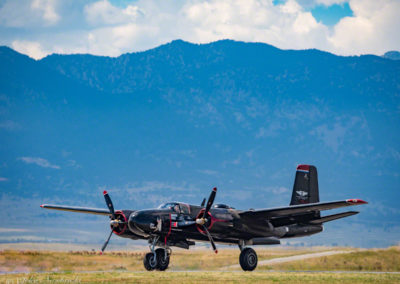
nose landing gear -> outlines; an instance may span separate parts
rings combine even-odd
[[[168,247],[155,249],[155,245],[157,244],[158,238],[158,237],[153,240],[151,246],[150,244],[150,248],[151,252],[147,253],[144,258],[143,261],[144,266],[146,270],[150,271],[155,270],[163,271],[167,269],[169,264],[171,252],[171,249]]]

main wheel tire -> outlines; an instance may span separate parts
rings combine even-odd
[[[163,271],[167,269],[169,264],[170,258],[169,254],[165,259],[165,249],[161,248],[160,248],[156,250],[157,260],[158,266],[157,264],[157,269],[161,271]]]
[[[245,248],[240,252],[239,262],[241,266],[244,271],[252,271],[256,268],[258,260],[256,252],[251,248]]]
[[[143,260],[143,263],[146,270],[151,271],[157,268],[158,263],[157,258],[158,257],[154,258],[154,254],[151,252],[150,252],[146,254]]]

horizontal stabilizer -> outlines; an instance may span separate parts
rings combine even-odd
[[[55,205],[44,204],[39,206],[46,209],[51,209],[55,210],[66,211],[81,213],[93,214],[100,215],[111,215],[110,211],[107,209],[90,208],[84,207],[65,206]]]
[[[253,210],[244,211],[239,213],[241,218],[262,219],[269,219],[273,217],[282,217],[294,215],[299,214],[308,214],[312,212],[316,212],[324,210],[329,210],[348,206],[359,205],[367,204],[367,202],[359,199],[345,199],[347,200],[339,201],[326,202],[303,204],[297,205],[293,205],[286,207],[271,208],[267,209]]]
[[[315,220],[310,221],[309,223],[314,224],[320,224],[338,219],[354,215],[358,214],[360,212],[354,211],[349,211],[347,212],[346,212],[330,215],[323,217],[320,218]]]

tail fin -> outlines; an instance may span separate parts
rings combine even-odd
[[[299,165],[297,168],[290,205],[295,205],[311,203],[319,203],[319,194],[318,183],[317,170],[315,166],[309,165]]]

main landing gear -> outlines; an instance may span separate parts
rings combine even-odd
[[[144,266],[146,270],[150,271],[155,270],[163,271],[167,269],[169,264],[171,252],[171,249],[167,248],[161,248],[155,249],[155,245],[157,244],[158,238],[155,238],[150,246],[150,248],[151,252],[147,253],[144,258],[143,261]]]
[[[257,267],[258,259],[256,252],[251,248],[247,247],[243,247],[243,245],[239,243],[239,247],[241,251],[239,258],[239,262],[241,267],[244,271],[252,271]]]

